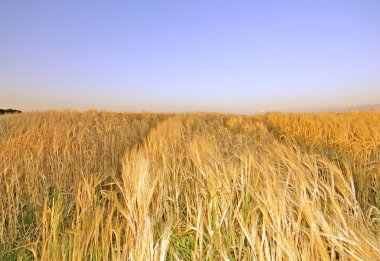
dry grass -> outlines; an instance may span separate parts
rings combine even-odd
[[[380,158],[380,112],[334,114],[272,114],[250,117],[209,114],[169,115],[99,113],[92,111],[86,113],[64,112],[30,113],[0,117],[0,206],[0,259],[85,260],[215,260],[380,260]]]

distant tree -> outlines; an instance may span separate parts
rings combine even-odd
[[[0,109],[0,115],[6,114],[21,113],[23,112],[19,110],[9,109]]]

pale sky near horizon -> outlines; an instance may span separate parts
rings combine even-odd
[[[24,110],[70,109],[81,110],[92,108],[121,111],[214,111],[238,113],[249,113],[274,110],[312,110],[380,103],[380,1],[361,0],[281,1],[166,0],[156,1],[42,1],[2,0],[0,4],[0,108],[14,108]]]

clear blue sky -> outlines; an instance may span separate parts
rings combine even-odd
[[[312,109],[380,103],[380,0],[278,1],[169,0],[151,1],[142,0],[128,1],[41,1],[1,0],[0,5],[0,107],[11,107],[26,110],[38,110],[67,108],[83,110],[92,107],[100,109],[123,111],[214,111],[251,113],[260,110],[289,110]]]

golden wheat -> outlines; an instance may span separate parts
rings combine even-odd
[[[2,196],[0,202],[0,259],[75,260],[89,259],[94,260],[253,260],[380,260],[380,169],[379,161],[380,135],[380,113],[374,112],[335,114],[271,114],[253,117],[213,114],[157,115],[151,114],[121,114],[90,111],[85,113],[52,111],[44,113],[27,113],[20,115],[8,115],[0,118],[0,189]]]

